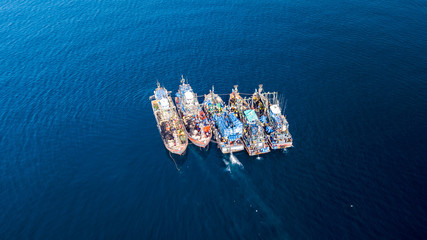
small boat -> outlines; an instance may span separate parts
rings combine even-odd
[[[255,109],[257,115],[260,119],[263,124],[265,131],[267,135],[268,143],[272,149],[284,149],[293,146],[293,140],[291,135],[289,131],[289,126],[288,122],[286,118],[282,113],[280,106],[280,102],[278,99],[278,92],[263,92],[262,83],[257,91],[256,89],[252,97],[251,102],[252,107]]]
[[[204,96],[203,108],[206,113],[211,124],[213,133],[217,142],[218,146],[222,153],[228,153],[241,151],[245,148],[242,140],[243,129],[243,125],[241,121],[237,119],[233,112],[229,112],[227,107],[219,95],[215,94],[213,88],[208,95]]]
[[[181,77],[181,84],[178,91],[176,95],[175,101],[178,109],[178,114],[184,122],[185,130],[188,137],[195,145],[203,148],[207,146],[210,142],[212,134],[211,128],[207,118],[200,105],[197,99],[197,95],[193,91],[190,85],[186,82],[182,75]]]
[[[262,125],[255,112],[254,109],[251,108],[246,99],[242,98],[239,93],[236,84],[230,96],[229,103],[230,110],[235,113],[240,119],[243,123],[244,127],[243,138],[244,145],[247,152],[251,156],[262,154],[270,152],[270,149],[268,144],[266,138]]]
[[[157,124],[160,134],[165,146],[170,152],[175,154],[182,155],[185,151],[188,145],[188,140],[185,134],[185,129],[180,119],[177,114],[176,109],[173,103],[169,92],[163,87],[162,88],[158,82],[157,87],[154,92],[154,95],[150,97],[152,107],[154,115],[156,119]]]

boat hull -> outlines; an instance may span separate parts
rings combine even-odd
[[[285,149],[293,146],[292,139],[287,129],[288,123],[285,117],[281,112],[277,98],[278,93],[276,92],[271,93],[269,92],[266,93],[262,91],[262,86],[261,84],[259,90],[256,90],[252,97],[252,105],[255,109],[257,113],[258,117],[264,116],[264,128],[265,132],[268,136],[267,141],[271,149]],[[282,137],[278,140],[273,136],[277,134]],[[274,124],[274,122],[280,122],[280,127]],[[267,119],[269,123],[273,122],[272,126],[267,124]],[[285,132],[283,131],[282,126],[286,126]],[[286,140],[282,140],[284,136]]]
[[[204,112],[207,114],[209,119],[212,123],[211,124],[211,128],[214,136],[216,140],[216,143],[218,147],[223,154],[242,151],[244,150],[244,146],[241,139],[234,141],[233,144],[223,142],[221,138],[219,132],[218,134],[219,129],[217,129],[213,114],[216,114],[209,111],[208,105],[203,105]],[[215,101],[221,105],[225,105],[221,98],[217,95],[213,95],[213,92],[209,99],[212,103],[213,102]],[[210,95],[205,95],[205,101],[207,101],[209,96]],[[219,115],[223,112],[218,112]],[[225,109],[222,111],[226,111]]]
[[[188,133],[187,131],[187,135],[191,142],[197,146],[200,147],[204,148],[210,143],[211,137],[211,133],[210,135],[206,140],[202,141],[192,138]]]
[[[202,141],[195,138],[194,135],[190,134],[187,130],[187,124],[188,124],[185,120],[186,117],[180,109],[179,108],[177,112],[179,117],[180,118],[185,121],[184,122],[185,127],[184,127],[186,135],[191,142],[195,145],[199,147],[204,148],[208,146],[212,137],[212,131],[210,131],[208,136],[202,140]],[[178,98],[176,96],[175,101],[176,105],[180,107],[180,103]]]
[[[188,144],[188,138],[185,143],[186,144],[179,145],[181,146],[170,147],[166,140],[162,138],[163,143],[166,149],[170,152],[177,155],[183,155],[186,151]],[[160,127],[157,123],[157,125],[160,135],[162,135],[162,132]],[[157,117],[156,120],[157,122]]]
[[[222,144],[218,144],[219,149],[220,149],[223,154],[235,152],[239,152],[245,149],[243,144],[236,145]]]
[[[268,145],[266,143],[264,147],[259,149],[253,150],[249,149],[247,145],[246,144],[244,145],[246,150],[249,155],[250,156],[254,156],[263,154],[271,152],[270,151],[270,149]]]
[[[217,140],[217,145],[220,150],[223,154],[242,151],[245,149],[243,143],[238,143],[229,144],[222,142],[217,132],[218,130],[215,129],[214,131],[216,142]],[[241,140],[239,141],[241,142]]]
[[[236,114],[240,120],[241,121],[245,124],[249,124],[249,120],[247,118],[244,114],[245,110],[251,110],[251,108],[247,102],[246,101],[246,100],[241,97],[237,90],[237,86],[235,86],[235,90],[230,94],[229,106],[236,111]],[[264,135],[260,138],[262,138],[263,147],[249,147],[247,141],[252,141],[253,137],[248,134],[250,133],[244,133],[242,139],[244,143],[244,147],[249,155],[252,156],[263,154],[270,152],[270,148],[269,145],[266,140],[266,136]],[[260,127],[261,129],[260,124],[261,124],[258,119],[256,123],[259,130]]]
[[[184,146],[177,149],[169,148],[165,142],[164,144],[165,146],[168,151],[174,154],[179,155],[183,155],[185,153],[187,146]]]
[[[269,146],[272,147],[270,148],[275,150],[280,149],[285,149],[293,146],[293,143],[292,142],[278,143],[274,143],[274,144],[269,140],[268,139]]]
[[[166,140],[162,137],[161,137],[164,145],[167,150],[173,154],[182,155],[184,154],[187,148],[188,144],[188,139],[189,138],[185,137],[185,141],[183,144],[179,144],[179,146],[175,146],[171,147]],[[156,111],[154,107],[154,102],[156,101],[151,101],[152,108],[157,125],[160,135],[163,136],[159,121],[159,120],[155,113],[156,113]],[[170,101],[171,101],[170,97],[169,100]],[[176,115],[176,112],[175,113]]]
[[[212,131],[210,131],[209,136],[202,141],[195,138],[187,131],[187,127],[184,127],[186,135],[190,141],[194,144],[199,147],[204,148],[208,146],[212,137]],[[184,118],[181,112],[179,111],[178,110],[178,114],[182,120]],[[186,125],[185,122],[184,125]]]
[[[269,142],[269,144],[271,148],[272,149],[276,150],[279,149],[283,149],[287,148],[292,147],[292,143],[284,143],[282,144],[278,143],[272,144],[274,143]]]

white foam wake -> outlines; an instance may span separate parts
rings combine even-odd
[[[242,163],[238,160],[236,156],[232,155],[234,154],[232,152],[230,155],[230,160],[231,164],[236,165],[237,165],[241,168],[243,169],[244,167]]]

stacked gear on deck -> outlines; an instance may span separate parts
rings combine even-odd
[[[243,131],[243,123],[233,114],[235,113],[230,112],[228,115],[228,116],[231,121],[233,125],[233,134],[238,138],[242,137]]]
[[[233,113],[232,113],[227,114],[229,115],[223,114],[217,117],[216,122],[218,128],[223,138],[225,138],[229,140],[230,141],[234,141],[240,138],[241,138],[243,131],[243,124],[237,119]]]
[[[208,116],[210,124],[212,125],[214,130],[213,133],[215,136],[218,146],[222,153],[227,153],[238,152],[244,150],[244,145],[241,139],[243,132],[243,125],[233,113],[230,113],[229,108],[225,104],[219,95],[213,93],[213,89],[209,94],[205,95],[203,106],[205,111]]]

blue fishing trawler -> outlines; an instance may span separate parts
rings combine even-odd
[[[248,103],[246,99],[242,98],[239,93],[236,84],[233,90],[231,94],[230,93],[229,106],[230,110],[236,114],[243,123],[244,128],[243,137],[243,142],[246,150],[250,156],[258,155],[263,154],[270,152],[270,149],[266,139],[262,124],[258,118],[255,112]]]
[[[233,112],[228,111],[228,106],[226,106],[220,96],[214,93],[213,88],[208,95],[207,93],[203,103],[203,107],[210,121],[217,144],[222,153],[228,153],[241,151],[245,148],[242,140],[243,130],[243,125],[241,121],[237,118]]]
[[[277,92],[263,92],[263,84],[259,84],[259,89],[255,91],[251,99],[251,105],[260,119],[267,135],[267,139],[269,144],[272,149],[284,149],[293,146],[293,141],[292,136],[289,131],[289,124],[280,107],[280,103]]]

